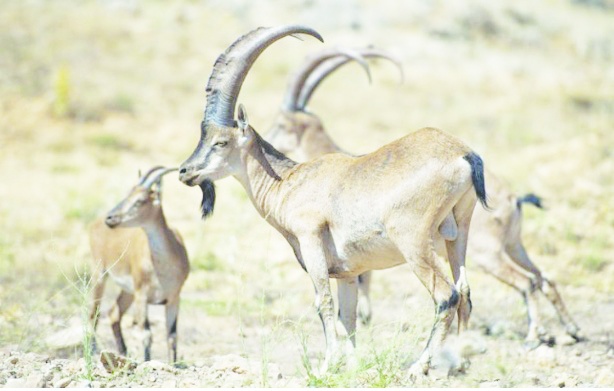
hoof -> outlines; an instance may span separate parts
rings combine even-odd
[[[428,374],[429,366],[419,362],[415,362],[417,363],[412,364],[407,373],[407,377],[410,382],[413,383],[419,382],[426,379]]]
[[[542,341],[538,339],[532,339],[530,340],[526,340],[523,345],[523,347],[526,349],[524,350],[530,351],[534,350],[542,344]]]
[[[566,333],[570,336],[577,342],[582,342],[587,341],[587,338],[580,333],[580,330],[577,326],[573,325],[567,325],[565,329],[566,329]]]
[[[548,347],[552,347],[556,345],[556,340],[555,336],[547,334],[540,336],[540,338],[541,342],[547,345]]]
[[[360,321],[362,325],[366,326],[370,324],[372,316],[371,308],[370,305],[369,301],[365,299],[361,296],[358,301],[357,308],[357,314]]]

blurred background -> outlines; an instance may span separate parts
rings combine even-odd
[[[191,154],[198,140],[206,85],[214,60],[239,36],[259,26],[303,23],[323,34],[325,44],[311,38],[279,40],[262,54],[245,81],[238,101],[246,106],[253,127],[265,134],[278,112],[289,76],[309,54],[328,46],[364,47],[371,44],[397,55],[403,62],[406,80],[400,85],[397,71],[389,62],[372,63],[372,84],[357,64],[350,64],[327,79],[313,96],[309,109],[320,116],[336,143],[349,152],[366,153],[421,127],[435,126],[461,138],[482,156],[487,167],[520,195],[532,191],[545,199],[546,211],[524,207],[524,240],[535,263],[558,283],[570,311],[592,342],[578,347],[561,347],[554,362],[543,364],[551,373],[570,373],[578,384],[593,384],[596,372],[585,355],[608,354],[614,320],[614,4],[611,0],[483,1],[304,0],[270,1],[179,0],[167,1],[111,0],[64,1],[6,0],[0,8],[0,351],[44,352],[53,357],[79,358],[79,346],[57,346],[56,333],[79,324],[87,296],[75,283],[91,266],[86,226],[114,206],[136,182],[137,172],[159,164],[175,167]],[[217,354],[234,353],[279,364],[288,378],[304,379],[297,326],[310,340],[307,356],[316,361],[324,353],[324,342],[315,309],[311,284],[281,236],[259,217],[235,179],[219,180],[215,215],[205,223],[199,219],[200,191],[184,186],[172,174],[165,178],[164,207],[168,223],[183,232],[193,268],[184,290],[179,331],[179,354],[187,362]],[[470,268],[474,305],[472,329],[505,330],[490,340],[488,352],[474,360],[474,371],[452,385],[476,386],[484,379],[498,379],[500,385],[550,385],[552,374],[531,375],[541,362],[527,362],[521,346],[526,326],[524,304],[517,292]],[[432,305],[426,292],[406,267],[376,273],[373,281],[374,326],[361,329],[358,339],[367,357],[370,342],[402,331],[408,344],[404,352],[411,360],[420,352],[432,321]],[[111,330],[104,319],[98,330],[104,346],[113,350]],[[166,359],[162,330],[154,338],[154,358]],[[551,310],[545,305],[544,317],[552,329],[558,327]],[[106,309],[118,290],[108,281]],[[163,329],[161,312],[154,312],[154,328]],[[134,339],[132,353],[139,358],[140,343]]]

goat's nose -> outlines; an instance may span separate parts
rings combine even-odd
[[[105,224],[111,228],[112,228],[118,224],[119,222],[119,220],[117,216],[113,215],[108,215],[105,220]]]

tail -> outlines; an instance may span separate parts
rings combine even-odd
[[[542,204],[542,199],[538,196],[532,193],[529,193],[522,197],[517,198],[517,205],[518,209],[521,209],[522,203],[529,203],[541,209],[545,209],[544,208]]]
[[[467,161],[471,165],[471,170],[472,182],[477,196],[482,205],[485,209],[489,209],[485,187],[484,174],[483,164],[482,160],[479,155],[473,152],[469,153],[462,158]]]

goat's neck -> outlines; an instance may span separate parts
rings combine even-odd
[[[142,225],[147,237],[153,265],[159,278],[163,280],[163,276],[175,276],[179,271],[184,272],[182,265],[176,264],[179,260],[183,265],[185,256],[184,250],[182,244],[178,242],[174,233],[167,224],[162,208],[157,208],[153,217],[146,223]]]
[[[243,169],[241,173],[236,176],[246,190],[255,207],[262,216],[268,219],[272,210],[277,207],[280,200],[280,188],[283,184],[284,180],[297,164],[276,150],[267,142],[258,136],[250,148],[245,155],[243,161]]]

